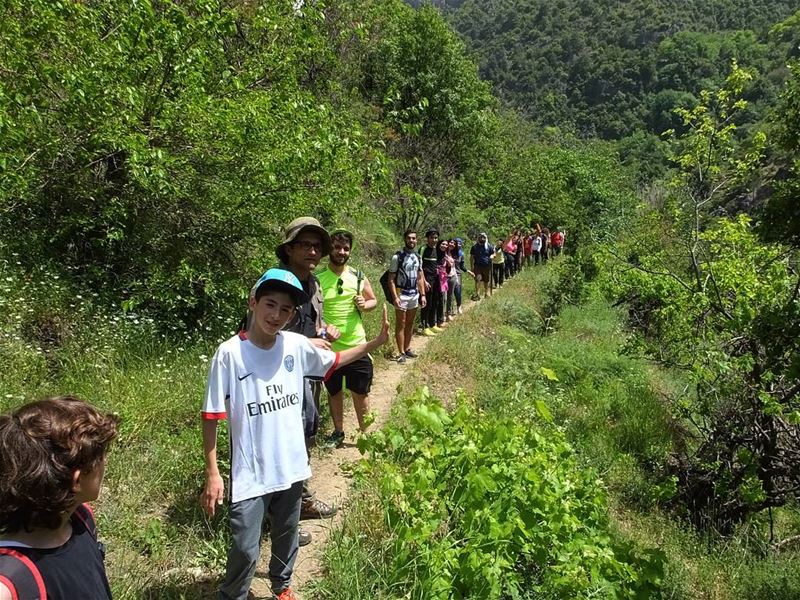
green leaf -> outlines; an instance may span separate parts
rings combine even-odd
[[[551,381],[559,381],[559,380],[556,374],[552,369],[545,367],[540,367],[541,372],[544,377]]]
[[[544,402],[544,401],[537,399],[534,403],[537,412],[546,422],[551,423],[553,420],[552,415]]]

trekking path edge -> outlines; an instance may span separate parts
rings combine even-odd
[[[344,470],[344,466],[363,458],[356,445],[358,427],[355,414],[350,405],[350,410],[345,410],[344,421],[347,436],[343,447],[331,450],[315,449],[312,453],[311,464],[315,494],[321,499],[340,508],[334,518],[301,521],[302,528],[310,532],[313,538],[311,543],[301,548],[294,568],[293,587],[301,593],[305,592],[304,600],[312,600],[308,595],[308,585],[322,574],[322,558],[331,533],[341,522],[351,490],[351,478]],[[399,365],[395,360],[384,360],[377,364],[373,385],[370,391],[370,410],[376,419],[369,429],[370,433],[382,428],[388,420],[397,396],[397,389],[415,366],[413,359]],[[265,544],[251,590],[254,599],[271,598],[269,580],[266,576],[269,554],[266,550],[269,541],[264,540]],[[421,355],[433,338],[414,334],[411,349]],[[478,303],[465,297],[463,306],[465,312],[475,307]]]

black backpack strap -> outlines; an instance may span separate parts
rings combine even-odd
[[[10,590],[12,598],[23,600],[47,600],[47,594],[41,573],[31,559],[12,547],[0,547],[0,582]]]

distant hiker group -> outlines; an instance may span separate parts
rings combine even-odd
[[[333,431],[323,442],[332,449],[345,443],[343,409],[344,389],[350,390],[360,431],[366,431],[374,366],[370,354],[389,340],[389,321],[385,304],[378,336],[368,341],[362,317],[380,305],[368,277],[348,262],[355,243],[354,234],[342,228],[329,232],[313,217],[301,217],[288,224],[275,251],[278,265],[265,271],[250,288],[247,312],[237,333],[221,344],[212,359],[201,412],[205,483],[199,503],[210,517],[227,498],[232,539],[219,599],[246,600],[260,555],[263,522],[267,521],[271,545],[268,574],[275,599],[297,599],[290,586],[299,547],[312,539],[299,525],[300,520],[331,517],[337,510],[311,494],[309,448],[314,446],[319,427],[319,403],[323,384],[327,391]],[[118,416],[103,413],[75,397],[56,397],[32,403],[0,417],[0,598],[109,599],[111,594],[104,567],[104,548],[97,540],[94,517],[87,503],[99,497],[108,447],[117,434]],[[395,314],[396,361],[401,364],[417,356],[410,346],[419,309],[419,334],[432,337],[462,312],[464,276],[474,279],[473,300],[485,298],[525,267],[541,264],[562,251],[566,235],[559,228],[552,233],[538,226],[530,231],[515,231],[494,243],[482,232],[466,254],[462,237],[442,238],[434,227],[425,232],[425,246],[418,252],[416,231],[405,231],[403,248],[394,253],[379,283]],[[228,420],[229,471],[226,486],[217,457],[219,421]],[[317,272],[320,261],[327,256],[327,267]]]
[[[467,269],[462,237],[441,238],[438,229],[432,228],[425,232],[426,245],[421,252],[416,251],[418,233],[412,229],[404,231],[404,246],[393,255],[388,269],[380,279],[386,300],[395,306],[395,340],[398,352],[396,360],[401,363],[416,356],[410,346],[418,307],[420,314],[419,334],[429,337],[435,336],[457,315],[462,314],[463,275],[469,275],[474,281],[473,301],[492,295],[493,290],[527,266],[545,264],[550,257],[561,254],[565,241],[565,233],[560,227],[552,233],[548,229],[537,226],[530,231],[514,230],[505,238],[492,243],[486,233],[480,233],[469,251],[469,267]]]

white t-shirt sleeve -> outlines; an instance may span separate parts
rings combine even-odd
[[[307,338],[302,337],[298,346],[298,353],[302,366],[302,372],[304,377],[315,379],[327,379],[338,366],[340,358],[338,352],[334,352],[318,348],[312,345]]]
[[[229,355],[220,347],[215,354],[211,362],[206,391],[201,414],[202,418],[206,420],[218,420],[227,418],[226,409],[226,399],[230,396],[229,381]]]

